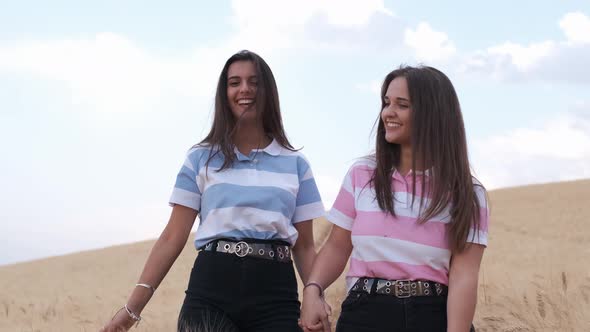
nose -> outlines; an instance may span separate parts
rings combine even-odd
[[[390,104],[390,105],[385,106],[382,111],[383,116],[391,117],[396,115],[396,111],[394,107]]]
[[[239,92],[242,93],[247,93],[252,91],[251,86],[247,83],[249,82],[244,81],[240,84],[239,88]]]

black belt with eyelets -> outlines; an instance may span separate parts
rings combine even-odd
[[[206,244],[202,249],[206,251],[213,251],[222,253],[233,254],[239,257],[243,257],[247,256],[252,257],[273,260],[281,262],[291,262],[291,250],[289,245],[281,244],[239,241],[223,240],[215,240]]]
[[[383,279],[362,277],[357,280],[350,291],[353,292],[361,292],[378,294],[391,295],[400,298],[405,298],[417,296],[444,296],[448,294],[448,287],[445,285],[437,282],[421,280],[411,281],[413,280],[389,280]]]

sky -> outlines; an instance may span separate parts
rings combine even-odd
[[[466,2],[462,1],[298,0],[168,1],[108,0],[89,2],[57,0],[49,2],[0,0],[0,265],[154,238],[165,228],[171,210],[167,201],[187,150],[204,137],[211,125],[214,91],[221,68],[228,57],[245,48],[260,54],[272,68],[277,82],[285,128],[290,141],[305,154],[311,165],[327,210],[331,206],[346,171],[355,159],[372,152],[374,127],[380,108],[379,89],[385,75],[402,64],[434,66],[447,74],[455,85],[462,106],[473,172],[488,189],[590,178],[590,0]]]

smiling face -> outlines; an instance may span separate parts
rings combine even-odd
[[[398,76],[390,82],[386,92],[383,98],[383,108],[381,114],[381,120],[383,123],[385,131],[385,140],[389,143],[398,144],[404,146],[411,146],[411,105],[406,78],[402,76]]]
[[[256,119],[256,114],[257,76],[255,67],[253,61],[236,61],[230,65],[228,69],[227,92],[228,103],[233,115],[236,120],[240,119],[242,121]]]

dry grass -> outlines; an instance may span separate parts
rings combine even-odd
[[[590,331],[590,270],[588,266],[590,254],[590,180],[500,190],[492,192],[492,230],[490,244],[485,256],[481,274],[478,305],[475,323],[479,332],[554,331]],[[95,331],[122,306],[139,273],[153,241],[139,243],[7,266],[0,267],[0,331],[14,332],[25,331]],[[175,331],[178,313],[195,253],[190,241],[145,311],[139,331]],[[342,276],[329,290],[328,298],[334,310],[334,319],[338,316],[340,306],[345,290]],[[317,243],[321,242],[330,230],[325,221],[316,221]]]
[[[570,331],[583,332],[590,331],[590,270],[588,266],[590,254],[590,223],[590,180],[498,190],[491,193],[493,220],[490,246],[485,255],[480,281],[479,300],[476,318],[476,323],[480,331]]]

